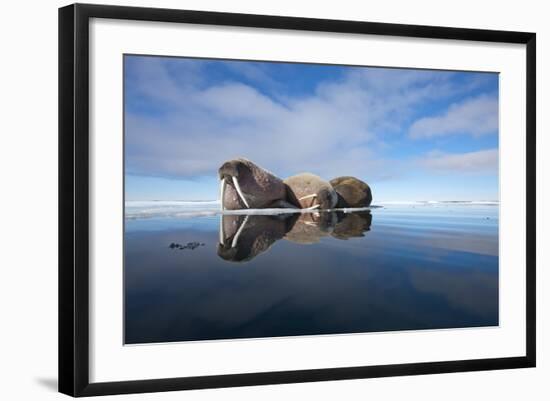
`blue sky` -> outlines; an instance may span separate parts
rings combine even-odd
[[[312,172],[328,180],[340,175],[354,175],[370,184],[375,200],[498,200],[498,74],[387,68],[332,66],[308,64],[234,61],[138,56],[125,56],[125,176],[127,200],[217,199],[218,193],[217,168],[226,160],[238,157],[248,158],[282,178],[302,172]]]

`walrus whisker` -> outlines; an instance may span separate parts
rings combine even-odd
[[[244,220],[242,224],[239,228],[233,239],[231,246],[232,248],[236,247],[239,237],[243,230],[246,224],[249,217],[249,215],[247,215]]]
[[[234,175],[232,178],[235,188],[237,192],[241,198],[243,202],[246,206],[247,208],[251,208],[250,207],[244,196],[244,195],[241,190],[239,185],[238,180]]]
[[[221,209],[223,212],[224,208],[224,203],[225,189],[226,181],[225,183],[225,178],[222,178],[220,186],[220,195]]]

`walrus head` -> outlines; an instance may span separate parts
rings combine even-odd
[[[286,188],[281,179],[250,161],[244,158],[240,158],[224,162],[218,171],[220,181],[220,199],[222,206],[222,210],[227,209],[231,210],[249,208],[253,209],[258,208],[264,208],[278,201],[286,199]]]
[[[332,187],[330,183],[324,180],[320,177],[311,173],[301,173],[287,178],[282,182],[286,183],[289,202],[300,208],[313,210],[317,209],[321,210],[325,210],[334,208],[338,200],[337,194]]]

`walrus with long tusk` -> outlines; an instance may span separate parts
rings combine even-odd
[[[288,201],[293,204],[302,209],[308,209],[312,210],[317,209],[321,210],[334,208],[338,201],[338,196],[331,184],[320,177],[310,173],[303,173],[286,178],[283,182],[287,185]]]
[[[286,187],[282,180],[271,173],[252,162],[243,158],[226,161],[219,169],[218,173],[220,180],[220,197],[222,208],[231,210],[242,209],[272,208],[293,206],[286,204],[287,194]]]
[[[220,180],[220,197],[222,209],[235,210],[246,209],[281,208],[294,208],[314,210],[324,210],[336,208],[358,208],[370,206],[372,199],[371,189],[366,183],[354,177],[345,176],[335,178],[329,182],[316,175],[309,173],[303,173],[286,178],[284,181],[249,160],[242,158],[227,161],[219,168],[218,173]]]

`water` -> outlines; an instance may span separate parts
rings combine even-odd
[[[220,216],[216,202],[181,202],[137,204],[129,202],[126,209],[125,256],[125,338],[126,344],[184,341],[430,329],[464,328],[498,325],[498,203],[427,203],[389,204],[370,210],[340,212],[235,215]]]

